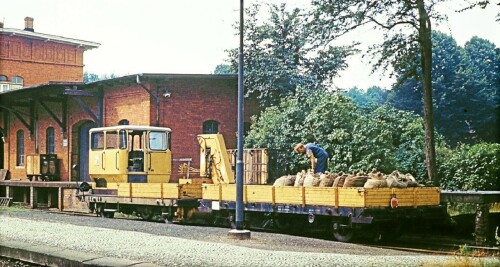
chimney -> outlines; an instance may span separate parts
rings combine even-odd
[[[33,23],[34,19],[31,17],[27,17],[23,20],[25,20],[25,26],[24,30],[34,32]]]

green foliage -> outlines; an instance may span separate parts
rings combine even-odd
[[[372,86],[366,90],[366,92],[356,87],[350,89],[344,94],[349,97],[360,107],[375,106],[379,106],[384,104],[388,101],[389,91],[380,87],[376,86]]]
[[[321,37],[311,32],[306,15],[302,9],[289,10],[285,4],[280,5],[268,4],[263,12],[261,5],[253,5],[246,9],[244,32],[244,61],[245,77],[244,84],[247,96],[252,96],[258,98],[262,106],[276,105],[285,97],[294,95],[299,88],[306,88],[311,91],[322,90],[328,86],[339,71],[347,68],[346,57],[357,51],[351,46],[338,46],[324,45],[319,48],[316,44]],[[228,50],[230,64],[232,72],[236,74],[238,67],[238,49]],[[269,13],[268,18],[262,15],[265,10]]]
[[[214,74],[220,75],[231,74],[236,74],[236,72],[232,69],[230,65],[226,64],[220,64],[218,65],[217,65],[214,71]]]
[[[435,110],[434,119],[438,131],[444,135],[451,146],[460,143],[475,143],[481,140],[492,142],[499,142],[498,127],[491,127],[499,124],[500,97],[500,53],[496,49],[494,44],[486,40],[476,37],[467,42],[463,48],[458,46],[452,37],[438,32],[432,33],[433,50],[432,79],[433,84],[434,106]],[[392,104],[399,109],[411,111],[417,114],[423,115],[421,83],[416,79],[406,79],[405,72],[401,71],[397,76],[399,80],[397,84],[393,87]],[[415,62],[407,63],[412,67],[419,62],[418,56]],[[421,71],[417,68],[417,77]]]
[[[117,75],[113,74],[107,74],[99,75],[94,73],[90,73],[86,71],[85,70],[83,77],[83,82],[85,83],[89,83],[96,82],[102,80],[110,79],[118,77]]]
[[[267,147],[280,151],[280,161],[289,174],[308,168],[309,163],[306,157],[293,153],[293,144],[311,142],[321,146],[328,152],[330,163],[329,170],[334,171],[368,171],[374,168],[389,173],[396,169],[405,172],[410,172],[420,180],[425,180],[425,159],[423,139],[423,124],[422,119],[407,112],[397,110],[386,105],[366,111],[361,110],[353,101],[344,95],[319,91],[304,97],[308,93],[300,90],[299,94],[303,97],[285,99],[280,105],[267,108],[258,119],[254,117],[252,127],[246,139],[247,147]]]
[[[469,145],[462,145],[453,151],[447,150],[440,151],[440,158],[445,158],[440,166],[441,186],[446,189],[482,190],[500,190],[500,160],[500,144],[495,144],[482,143],[471,146]]]

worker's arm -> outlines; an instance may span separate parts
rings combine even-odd
[[[316,162],[315,159],[314,155],[311,155],[310,157],[311,161],[311,165],[313,173],[314,173],[315,167]]]

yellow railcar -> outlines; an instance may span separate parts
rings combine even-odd
[[[92,180],[96,183],[96,187],[105,187],[109,183],[168,183],[171,176],[171,154],[170,145],[171,131],[169,128],[145,126],[137,126],[123,125],[122,126],[95,128],[90,130],[89,173]]]

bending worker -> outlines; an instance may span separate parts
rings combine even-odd
[[[325,173],[327,169],[327,165],[328,155],[326,151],[322,148],[316,145],[309,143],[305,145],[301,143],[295,145],[294,150],[297,153],[303,154],[305,153],[311,160],[311,167],[314,171],[314,173]]]

